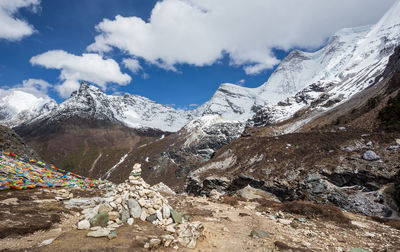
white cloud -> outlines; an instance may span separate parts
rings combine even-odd
[[[137,74],[142,68],[139,62],[139,60],[132,58],[125,58],[127,59],[123,59],[122,63],[123,63],[126,68],[127,68],[135,74]]]
[[[32,65],[40,65],[49,68],[58,69],[62,71],[59,77],[62,83],[56,87],[56,89],[62,97],[68,97],[71,93],[79,88],[79,80],[85,80],[94,83],[104,90],[107,89],[107,84],[112,83],[116,83],[120,85],[126,85],[131,82],[131,77],[127,74],[121,72],[119,65],[112,59],[105,59],[101,56],[97,54],[82,54],[82,56],[74,55],[61,50],[52,50],[54,51],[49,51],[31,58],[30,61]]]
[[[20,8],[31,8],[31,10],[35,11],[37,6],[40,4],[40,0],[0,0],[0,38],[8,40],[19,40],[24,37],[31,35],[35,31],[33,27],[29,23],[16,17],[15,16]]]
[[[105,19],[95,27],[100,34],[95,38],[95,42],[87,47],[89,51],[110,52],[114,47],[135,57],[140,57],[151,63],[163,68],[174,70],[177,64],[190,64],[196,66],[210,65],[218,61],[225,53],[229,55],[232,65],[242,65],[247,74],[255,74],[272,67],[280,61],[273,54],[273,48],[288,50],[295,47],[314,48],[321,46],[327,38],[340,28],[350,27],[375,23],[396,0],[301,0],[250,0],[164,0],[156,4],[152,11],[151,16],[148,22],[136,17],[128,17],[116,16],[114,20]]]
[[[15,85],[11,88],[6,87],[1,89],[0,90],[0,98],[1,98],[8,95],[9,94],[14,91],[21,91],[29,93],[39,98],[43,98],[50,99],[48,95],[47,96],[48,90],[51,86],[52,85],[41,79],[27,79],[29,80],[24,80],[22,84]]]

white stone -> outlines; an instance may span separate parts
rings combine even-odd
[[[140,220],[145,221],[146,221],[147,215],[147,213],[145,209],[142,209],[142,214],[141,212]]]
[[[127,224],[132,225],[134,223],[134,219],[133,218],[129,218],[127,221]]]
[[[278,219],[278,221],[282,224],[286,225],[290,225],[292,222],[292,220],[284,219]]]
[[[44,246],[50,245],[55,239],[56,238],[49,238],[51,239],[44,240],[39,246],[39,247]]]
[[[169,206],[168,206],[164,204],[162,207],[162,211],[163,217],[164,219],[168,219],[170,216],[170,210]]]
[[[163,216],[160,210],[158,210],[156,212],[157,218],[160,222],[161,221],[163,220]]]
[[[146,205],[146,201],[142,198],[141,197],[138,201],[139,205],[142,207]]]
[[[110,202],[109,204],[113,209],[117,208],[117,204],[113,202]]]
[[[104,237],[109,235],[110,231],[109,229],[105,228],[101,228],[95,231],[92,231],[87,234],[88,237]]]
[[[174,228],[174,225],[170,225],[166,227],[166,231],[173,233],[177,232],[176,231]]]
[[[80,221],[78,224],[78,229],[81,230],[86,230],[90,229],[90,223],[89,221],[85,219],[85,220]]]
[[[173,223],[173,219],[172,218],[168,218],[165,223],[165,225],[169,225]]]

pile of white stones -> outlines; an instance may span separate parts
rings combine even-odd
[[[197,239],[203,235],[204,228],[201,222],[187,222],[182,214],[174,210],[169,206],[168,201],[160,193],[149,186],[141,177],[141,164],[135,164],[128,180],[118,185],[113,185],[111,191],[107,193],[106,198],[99,204],[94,207],[90,207],[83,210],[78,225],[78,229],[83,229],[92,230],[86,235],[90,237],[107,237],[110,239],[118,237],[115,230],[125,223],[132,225],[135,219],[139,219],[143,221],[147,221],[167,231],[170,235],[165,235],[159,238],[152,238],[145,244],[145,248],[152,249],[162,245],[167,247],[170,246],[177,248],[177,244],[190,248],[195,248]]]

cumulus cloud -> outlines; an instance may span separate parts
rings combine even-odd
[[[79,80],[85,80],[94,83],[104,90],[106,90],[109,83],[116,83],[120,85],[126,85],[131,81],[131,77],[127,74],[121,72],[120,68],[117,62],[112,59],[106,59],[102,56],[90,53],[79,56],[68,53],[62,50],[54,50],[32,57],[30,60],[31,64],[43,66],[46,68],[59,69],[61,72],[59,77],[62,82],[60,85],[56,86],[56,89],[62,97],[68,97],[71,93],[79,88]]]
[[[24,37],[31,35],[35,31],[32,25],[31,25],[25,21],[15,17],[17,13],[20,8],[29,8],[35,12],[37,6],[40,4],[40,0],[0,0],[0,38],[8,40],[19,40]]]
[[[135,74],[137,74],[142,68],[139,62],[139,60],[132,58],[125,58],[127,59],[123,59],[122,63],[123,63],[126,68],[127,68]]]
[[[396,0],[337,0],[333,1],[323,0],[251,0],[164,0],[156,4],[148,21],[135,17],[116,16],[114,20],[105,19],[97,25],[96,29],[100,34],[95,37],[95,42],[88,46],[88,51],[109,52],[115,47],[126,53],[136,57],[140,57],[153,64],[166,69],[175,70],[175,66],[179,64],[188,64],[196,66],[212,65],[225,55],[229,56],[232,65],[238,65],[243,67],[247,74],[256,74],[279,63],[273,52],[273,48],[288,50],[295,47],[314,49],[322,45],[330,35],[341,28],[350,27],[375,23]]]
[[[9,94],[14,91],[21,91],[29,93],[39,98],[43,98],[50,99],[48,95],[48,90],[51,86],[51,84],[41,79],[27,79],[29,80],[24,80],[22,84],[15,85],[11,88],[7,87],[4,87],[0,89],[0,98],[7,96]]]

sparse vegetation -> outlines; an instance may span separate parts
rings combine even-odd
[[[331,221],[336,223],[340,225],[349,226],[351,225],[350,219],[345,216],[341,210],[337,207],[332,205],[316,204],[311,202],[299,201],[292,201],[290,202],[286,202],[281,205],[280,209],[285,212],[296,214],[303,215],[311,219],[319,218],[327,221]]]
[[[387,106],[380,111],[378,117],[381,123],[381,127],[384,129],[389,130],[395,130],[400,129],[400,95],[399,93],[396,97],[392,97],[388,100],[387,105]]]

